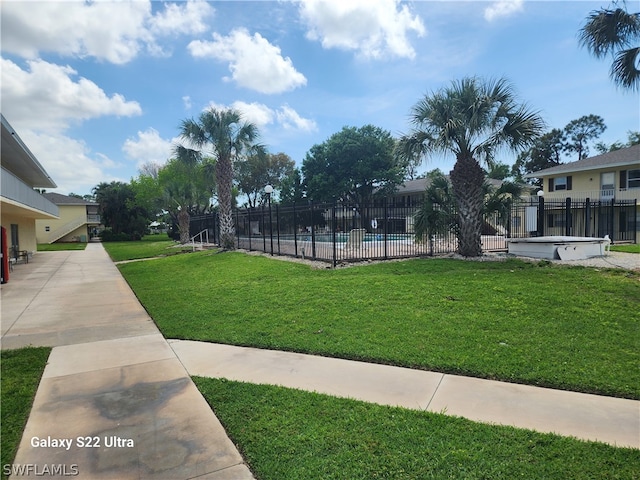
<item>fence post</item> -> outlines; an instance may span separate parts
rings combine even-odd
[[[265,221],[264,208],[264,204],[262,204],[261,209],[261,220],[262,226],[261,231],[262,229],[263,243],[263,252],[267,253],[266,252],[266,234]]]
[[[571,198],[567,196],[565,203],[565,235],[567,236],[571,236]]]
[[[248,237],[249,251],[252,251],[251,238],[252,240],[251,220],[251,212],[252,208],[251,207],[247,207],[247,213],[249,225],[248,232]]]
[[[384,202],[384,215],[385,219],[384,224],[384,231],[383,235],[384,241],[384,258],[387,259],[388,255],[387,247],[388,241],[388,226],[387,228],[388,220],[388,197],[385,197]]]
[[[336,234],[337,229],[336,220],[336,200],[334,199],[332,206],[332,215],[331,220],[332,226],[332,244],[333,252],[332,250],[333,262],[333,268],[335,268],[337,264],[337,248],[336,241],[337,243]]]
[[[610,236],[612,244],[614,243],[615,235],[614,227],[615,223],[614,221],[615,209],[615,199],[611,199],[611,203],[610,218],[609,226]]]
[[[281,254],[280,241],[280,229],[279,208],[279,204],[276,204],[276,222],[277,242],[277,254],[279,255]]]
[[[316,258],[316,252],[315,231],[314,206],[313,202],[313,200],[310,204],[311,216],[311,228],[312,250],[312,259],[315,260]]]
[[[538,198],[538,210],[537,231],[537,235],[539,236],[543,236],[544,234],[544,198],[541,194]]]
[[[294,251],[295,257],[298,257],[298,252],[297,231],[297,216],[296,212],[295,201],[294,200],[293,207],[293,221],[294,241]]]
[[[634,243],[637,243],[638,220],[637,209],[637,199],[634,199],[634,207],[632,213],[633,213],[634,223],[633,233]]]
[[[586,198],[585,203],[585,237],[590,237],[591,235],[591,209],[590,198]]]

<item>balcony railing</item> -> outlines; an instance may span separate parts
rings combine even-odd
[[[592,201],[605,201],[614,199],[617,200],[640,200],[640,188],[632,188],[630,189],[612,189],[590,190],[564,190],[553,192],[545,192],[544,195],[545,200],[562,200],[568,198],[584,200],[588,198]]]
[[[1,196],[29,208],[43,212],[56,217],[59,215],[58,207],[6,169],[2,168],[1,173],[1,182],[0,186]]]

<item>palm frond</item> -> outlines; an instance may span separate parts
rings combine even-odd
[[[636,47],[618,52],[612,65],[610,74],[616,84],[625,88],[636,90],[640,89],[640,70],[638,67],[640,63],[640,47]]]

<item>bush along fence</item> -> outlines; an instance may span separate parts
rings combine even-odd
[[[387,200],[364,206],[336,203],[309,203],[290,205],[271,204],[255,208],[235,209],[236,247],[251,251],[260,251],[273,255],[298,257],[330,263],[334,266],[343,262],[441,255],[457,252],[456,214],[452,213],[443,222],[448,228],[439,228],[437,233],[416,238],[414,224],[420,205],[396,205]],[[515,203],[502,216],[497,212],[484,214],[482,228],[482,247],[484,252],[507,251],[507,239],[549,235],[603,237],[608,234],[613,242],[636,242],[639,227],[636,201],[597,201],[583,200],[545,201],[543,197],[535,197],[528,200]],[[208,215],[192,217],[189,231],[192,237],[207,230],[209,243],[217,243],[220,235],[216,212]]]

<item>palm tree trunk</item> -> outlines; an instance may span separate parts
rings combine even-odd
[[[181,209],[177,215],[178,223],[178,227],[180,234],[180,243],[185,244],[189,242],[189,236],[190,216],[186,209]]]
[[[478,162],[471,157],[459,156],[450,175],[458,212],[458,253],[466,257],[476,257],[482,255],[481,241],[483,194],[484,173]]]
[[[216,164],[216,174],[218,185],[219,219],[220,225],[220,243],[224,250],[233,250],[235,247],[235,230],[232,212],[232,192],[233,170],[231,159],[221,157]]]

